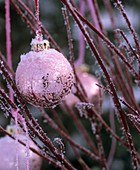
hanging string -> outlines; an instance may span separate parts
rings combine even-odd
[[[39,0],[34,0],[36,12],[37,28],[36,33],[36,37],[38,41],[41,41],[42,40],[42,36],[41,25],[39,17]]]

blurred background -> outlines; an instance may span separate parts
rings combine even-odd
[[[45,27],[60,47],[65,56],[69,59],[69,50],[67,32],[64,21],[61,8],[63,7],[59,0],[40,0],[40,20]],[[30,29],[18,14],[11,4],[11,24],[12,56],[13,60],[12,61],[14,72],[16,69],[17,65],[20,60],[20,55],[29,51],[30,51],[30,45],[31,39],[35,37],[34,33]],[[111,166],[111,170],[132,170],[130,155],[123,146],[117,144],[115,153],[113,161]],[[140,0],[128,0],[126,1],[122,1],[124,7],[130,20],[138,35],[140,35],[140,24],[139,20],[140,16]],[[67,112],[58,106],[57,106],[56,110],[60,118],[64,124],[72,138],[75,141],[83,146],[88,147],[84,140],[82,136],[78,131],[72,121]],[[5,25],[5,4],[4,0],[0,0],[0,50],[6,57],[6,48]],[[39,123],[44,130],[47,134],[52,140],[57,137],[61,138],[47,123],[40,115],[38,109],[31,105],[27,104],[34,117],[37,118]],[[112,35],[114,34],[108,13],[106,9],[102,0],[100,0],[98,4],[99,4],[100,17],[104,27],[107,32],[109,38],[115,43]],[[118,9],[114,5],[113,1],[111,1],[113,8],[113,12],[116,23],[118,28],[122,29],[125,33],[131,44],[134,44],[132,37]],[[95,75],[102,74],[100,68],[98,68],[97,63],[91,55],[90,50],[86,44],[85,55],[85,63],[89,66],[89,70],[91,74]],[[75,61],[78,57],[79,53],[79,30],[77,26],[70,15],[70,23],[73,41],[74,49],[74,53]],[[108,94],[104,94],[103,107],[103,117],[105,121],[109,123],[109,117],[108,115],[112,106],[112,102]],[[76,159],[72,150],[70,146],[65,139],[62,139],[65,145],[66,155],[77,169],[80,169]],[[102,133],[102,138],[106,156],[108,155],[110,149],[111,139],[105,130],[103,128]],[[4,113],[0,109],[0,126],[5,128],[10,121],[10,118]],[[134,142],[137,150],[140,152],[140,138],[137,134],[135,129],[131,127],[130,131],[133,135]],[[91,159],[81,153],[81,154],[84,159],[93,170],[98,170],[102,169],[98,166],[97,162],[91,161]],[[42,170],[51,170],[56,169],[45,161],[43,161]],[[140,103],[140,92],[137,86],[133,88],[134,90],[137,101]],[[94,140],[89,122],[85,120],[82,120],[86,128],[90,129],[89,133]],[[6,93],[8,90],[6,84],[1,75],[0,82],[5,89]],[[121,130],[118,122],[115,118],[116,129],[118,134],[121,134]],[[85,11],[85,16],[90,20],[89,10],[86,6]],[[35,10],[33,2],[28,0],[24,3],[29,3],[32,10]],[[49,109],[46,109],[47,114],[53,117],[51,114]],[[0,136],[3,136],[4,134],[0,132]],[[73,2],[80,3],[76,0]]]

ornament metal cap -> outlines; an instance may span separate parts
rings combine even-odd
[[[37,52],[45,50],[48,50],[50,48],[49,41],[45,39],[43,41],[43,37],[41,40],[39,40],[36,38],[32,39],[32,40],[30,44],[31,46],[31,50]]]

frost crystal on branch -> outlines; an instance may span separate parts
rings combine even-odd
[[[76,108],[77,108],[79,112],[81,117],[85,116],[83,117],[88,118],[87,111],[87,109],[91,109],[95,106],[93,104],[84,102],[80,102],[76,104]]]
[[[58,146],[62,154],[63,157],[63,153],[65,152],[65,146],[62,141],[62,139],[58,138],[54,138],[54,144],[55,142]]]
[[[132,114],[128,114],[128,117],[132,118],[131,119],[131,120],[140,125],[140,117]]]

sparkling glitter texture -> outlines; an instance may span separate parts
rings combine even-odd
[[[74,80],[73,70],[72,69],[70,64],[66,58],[59,52],[54,49],[49,48],[49,46],[46,40],[42,40],[42,43],[37,43],[37,40],[32,40],[31,47],[33,51],[31,51],[25,55],[21,55],[21,60],[19,64],[18,65],[16,72],[16,83],[19,90],[26,100],[30,103],[38,107],[54,107],[61,102],[64,97],[68,94],[70,93]]]

